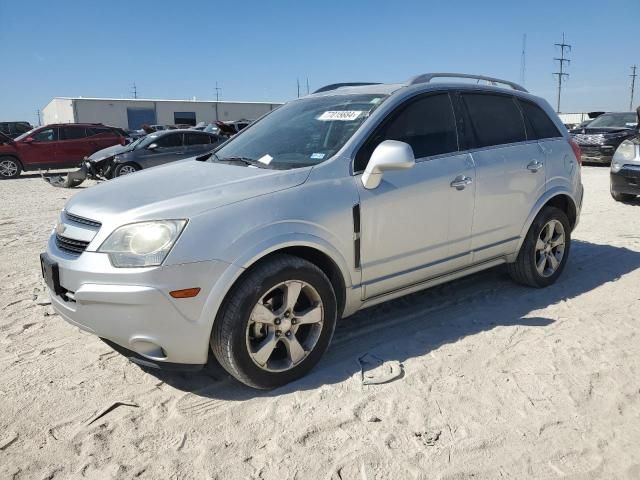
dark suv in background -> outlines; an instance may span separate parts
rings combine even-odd
[[[599,163],[610,164],[614,153],[620,144],[625,140],[638,134],[638,117],[636,112],[612,112],[600,115],[584,127],[575,129],[570,132],[582,151],[582,161]]]
[[[34,170],[50,168],[61,168],[77,166],[86,157],[97,151],[116,144],[124,145],[126,140],[117,129],[100,124],[53,124],[33,129],[13,139],[0,133],[0,179],[14,178],[20,175],[21,171]]]
[[[15,138],[33,129],[33,126],[30,125],[29,122],[23,121],[12,121],[10,122],[0,122],[0,133],[1,133],[11,138]]]

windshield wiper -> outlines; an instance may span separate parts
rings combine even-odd
[[[225,157],[221,158],[216,155],[217,161],[222,162],[229,162],[242,163],[248,166],[256,166],[260,168],[269,168],[268,165],[253,159],[246,157],[237,156],[229,157]]]

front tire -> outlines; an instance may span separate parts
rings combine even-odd
[[[15,157],[7,156],[0,156],[0,179],[10,179],[17,178],[20,174],[22,170],[22,167],[20,163]]]
[[[137,164],[130,162],[125,163],[117,165],[114,171],[114,177],[118,177],[133,173],[141,169]]]
[[[553,284],[561,274],[565,266],[569,255],[571,239],[571,229],[569,221],[565,213],[556,207],[546,206],[540,212],[534,220],[524,240],[515,262],[508,265],[509,274],[517,283],[538,288],[542,288]]]
[[[214,322],[210,343],[214,355],[223,368],[242,383],[255,388],[270,389],[283,385],[304,376],[320,359],[328,347],[334,331],[337,317],[337,301],[331,282],[317,266],[301,258],[284,254],[278,254],[253,268],[233,287]]]

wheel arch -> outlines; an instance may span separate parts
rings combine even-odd
[[[516,251],[516,256],[522,245],[531,225],[536,217],[545,206],[553,206],[563,211],[567,215],[572,231],[576,225],[578,217],[578,210],[575,201],[568,191],[558,188],[549,191],[536,202],[521,232],[520,237]]]

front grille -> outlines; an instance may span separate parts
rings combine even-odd
[[[601,134],[574,134],[573,137],[576,142],[582,147],[588,145],[600,145],[604,143],[604,136]]]
[[[71,239],[60,235],[56,233],[55,240],[57,246],[62,250],[72,254],[78,255],[85,251],[85,250],[90,242]]]
[[[93,220],[87,219],[83,217],[77,216],[65,211],[64,216],[69,220],[76,223],[84,225],[91,226],[96,228],[100,228],[101,227],[101,223]]]

